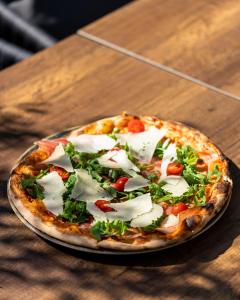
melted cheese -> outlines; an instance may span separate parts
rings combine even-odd
[[[138,133],[118,134],[118,138],[121,144],[124,145],[127,143],[129,147],[133,152],[134,155],[140,160],[144,162],[150,162],[152,158],[157,145],[160,140],[166,135],[167,131],[165,128],[158,129],[154,127],[150,127],[150,129],[146,131]]]
[[[147,179],[139,175],[134,176],[133,178],[129,178],[124,187],[124,191],[126,192],[133,191],[140,188],[147,186],[149,182]]]
[[[44,191],[43,190],[44,195],[44,199],[43,201],[46,208],[54,214],[57,215],[63,212],[63,200],[62,196],[66,191],[66,189],[62,180],[58,173],[54,171],[42,177],[41,179],[37,179],[36,182],[43,187]]]
[[[118,220],[129,221],[145,213],[149,212],[152,208],[152,203],[150,193],[146,194],[144,194],[133,199],[120,203],[112,203],[107,206],[114,208],[113,209],[116,211],[104,213],[106,214],[107,219],[112,220]]]
[[[81,152],[96,153],[101,150],[109,150],[113,148],[116,144],[117,143],[115,140],[104,134],[98,135],[93,135],[83,134],[76,137],[72,137],[68,138],[68,142],[69,140],[74,146],[77,151]]]
[[[127,174],[129,170],[131,175],[131,171],[139,172],[140,171],[128,158],[127,154],[125,150],[112,150],[114,151],[109,151],[109,152],[103,155],[99,158],[98,157],[98,161],[102,166],[110,168],[120,168],[124,170]]]
[[[133,227],[144,227],[149,225],[152,224],[153,221],[155,221],[163,215],[163,209],[160,205],[154,204],[153,203],[153,207],[151,211],[140,216],[132,220],[130,225]]]
[[[170,214],[170,215],[166,217],[162,223],[161,227],[166,228],[178,225],[179,221],[179,216],[176,216],[172,214]]]
[[[174,197],[178,197],[181,196],[188,190],[189,186],[185,179],[183,177],[179,176],[175,176],[171,175],[173,176],[168,176],[162,179],[167,183],[161,188],[164,189],[166,191],[171,193]]]
[[[42,161],[42,163],[51,164],[62,168],[69,172],[73,172],[74,170],[70,159],[66,153],[65,152],[62,143],[59,143],[56,147],[52,154],[46,160]]]
[[[98,182],[91,177],[86,170],[80,169],[76,171],[76,180],[73,189],[72,188],[71,198],[87,202],[90,201],[95,201],[101,199],[111,199],[111,198],[105,190],[100,186]]]

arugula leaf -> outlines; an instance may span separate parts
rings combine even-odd
[[[167,183],[163,181],[159,182],[161,183],[151,183],[149,186],[149,191],[151,195],[151,197],[153,201],[154,202],[158,203],[160,199],[166,195],[168,193],[162,189],[162,185],[163,186]]]
[[[202,186],[198,187],[198,189],[194,197],[194,204],[197,206],[205,206],[206,204],[205,188],[205,186]]]
[[[86,202],[68,199],[64,202],[64,206],[63,213],[59,215],[61,217],[73,223],[83,223],[87,221],[89,216],[89,214],[86,209]]]
[[[164,149],[165,151],[168,147],[170,143],[170,140],[169,143],[164,147],[163,148],[163,143],[161,140],[157,145],[156,150],[155,148],[154,156],[158,156],[161,160],[163,157],[163,155]]]
[[[212,180],[212,177],[216,178],[216,181],[219,181],[221,179],[222,175],[222,174],[219,169],[219,165],[215,164],[217,165],[214,165],[214,167],[212,171],[208,172],[208,173],[207,177],[209,182],[213,181]]]
[[[165,217],[163,216],[160,217],[156,220],[152,221],[152,224],[149,225],[144,227],[143,230],[147,232],[151,232],[153,231],[158,227],[159,227]]]
[[[118,138],[117,138],[116,134],[120,133],[120,129],[118,128],[114,128],[112,132],[113,133],[109,133],[108,136],[113,139],[117,141]]]
[[[199,158],[199,157],[196,150],[190,146],[189,145],[185,145],[177,149],[177,158],[179,162],[185,166],[194,166],[197,162]]]
[[[124,235],[124,234],[129,227],[130,226],[128,222],[126,222],[119,220],[115,220],[113,221],[99,221],[94,224],[91,229],[91,232],[93,235],[98,241],[102,239],[102,237],[120,236]]]
[[[183,171],[183,175],[184,179],[188,182],[189,185],[199,184],[199,183],[203,184],[207,184],[208,182],[208,178],[205,174],[199,173],[197,173],[196,168],[193,166],[189,166],[187,165]]]
[[[74,186],[76,180],[76,176],[75,174],[71,174],[68,179],[64,184],[67,190],[63,195],[63,199],[66,200],[70,197],[72,190]]]
[[[28,174],[25,174],[23,179],[21,181],[21,185],[23,189],[27,191],[27,192],[32,198],[37,199],[44,199],[44,196],[43,189],[36,181],[36,179],[40,178],[45,175],[44,174],[43,171],[41,174],[37,176],[33,176]]]

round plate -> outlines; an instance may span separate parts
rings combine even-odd
[[[133,255],[147,253],[151,253],[160,251],[180,245],[189,241],[193,239],[206,231],[216,223],[222,216],[225,212],[229,204],[232,195],[229,195],[228,200],[220,211],[216,215],[216,216],[211,219],[203,229],[184,240],[177,243],[171,244],[164,247],[158,248],[134,251],[105,250],[104,248],[99,249],[95,249],[76,245],[64,242],[45,233],[41,231],[28,222],[21,214],[15,206],[11,198],[9,191],[9,181],[8,184],[8,198],[11,206],[13,210],[19,219],[29,228],[35,233],[41,237],[57,245],[65,247],[70,249],[94,254],[111,255]],[[80,128],[79,125],[78,127],[74,127],[66,130],[62,132],[54,134],[45,138],[50,140],[53,139],[60,138],[65,136],[72,131],[76,129]],[[13,168],[14,169],[19,162],[20,162],[33,151],[37,149],[37,145],[33,145],[24,152],[18,160]]]

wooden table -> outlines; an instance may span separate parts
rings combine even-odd
[[[1,165],[0,182],[1,192],[0,213],[0,299],[39,299],[43,300],[114,299],[240,299],[240,278],[239,274],[240,252],[239,225],[240,208],[239,204],[240,188],[238,183],[240,178],[240,156],[239,152],[240,144],[240,102],[234,97],[229,97],[183,78],[164,71],[158,67],[85,38],[74,35],[52,47],[0,73],[0,135]],[[230,206],[219,222],[207,232],[189,243],[160,253],[131,257],[102,257],[81,253],[77,254],[59,248],[47,243],[35,235],[20,222],[10,208],[6,194],[6,185],[10,168],[19,155],[36,140],[65,128],[85,123],[106,116],[115,115],[123,110],[138,114],[154,114],[166,119],[176,119],[199,129],[211,137],[222,149],[231,161],[231,169],[235,186]],[[123,10],[139,7],[139,2],[135,2]],[[113,23],[116,14],[112,15]]]

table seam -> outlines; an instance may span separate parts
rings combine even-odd
[[[157,61],[148,58],[142,55],[128,49],[120,46],[116,44],[89,33],[83,30],[78,30],[77,35],[81,37],[92,41],[98,44],[116,51],[120,53],[133,58],[137,60],[152,66],[170,74],[174,75],[178,77],[191,82],[212,91],[230,98],[234,100],[239,102],[240,101],[240,97],[229,92],[225,90],[212,85],[205,82],[192,76],[182,72],[176,69],[157,62]]]

